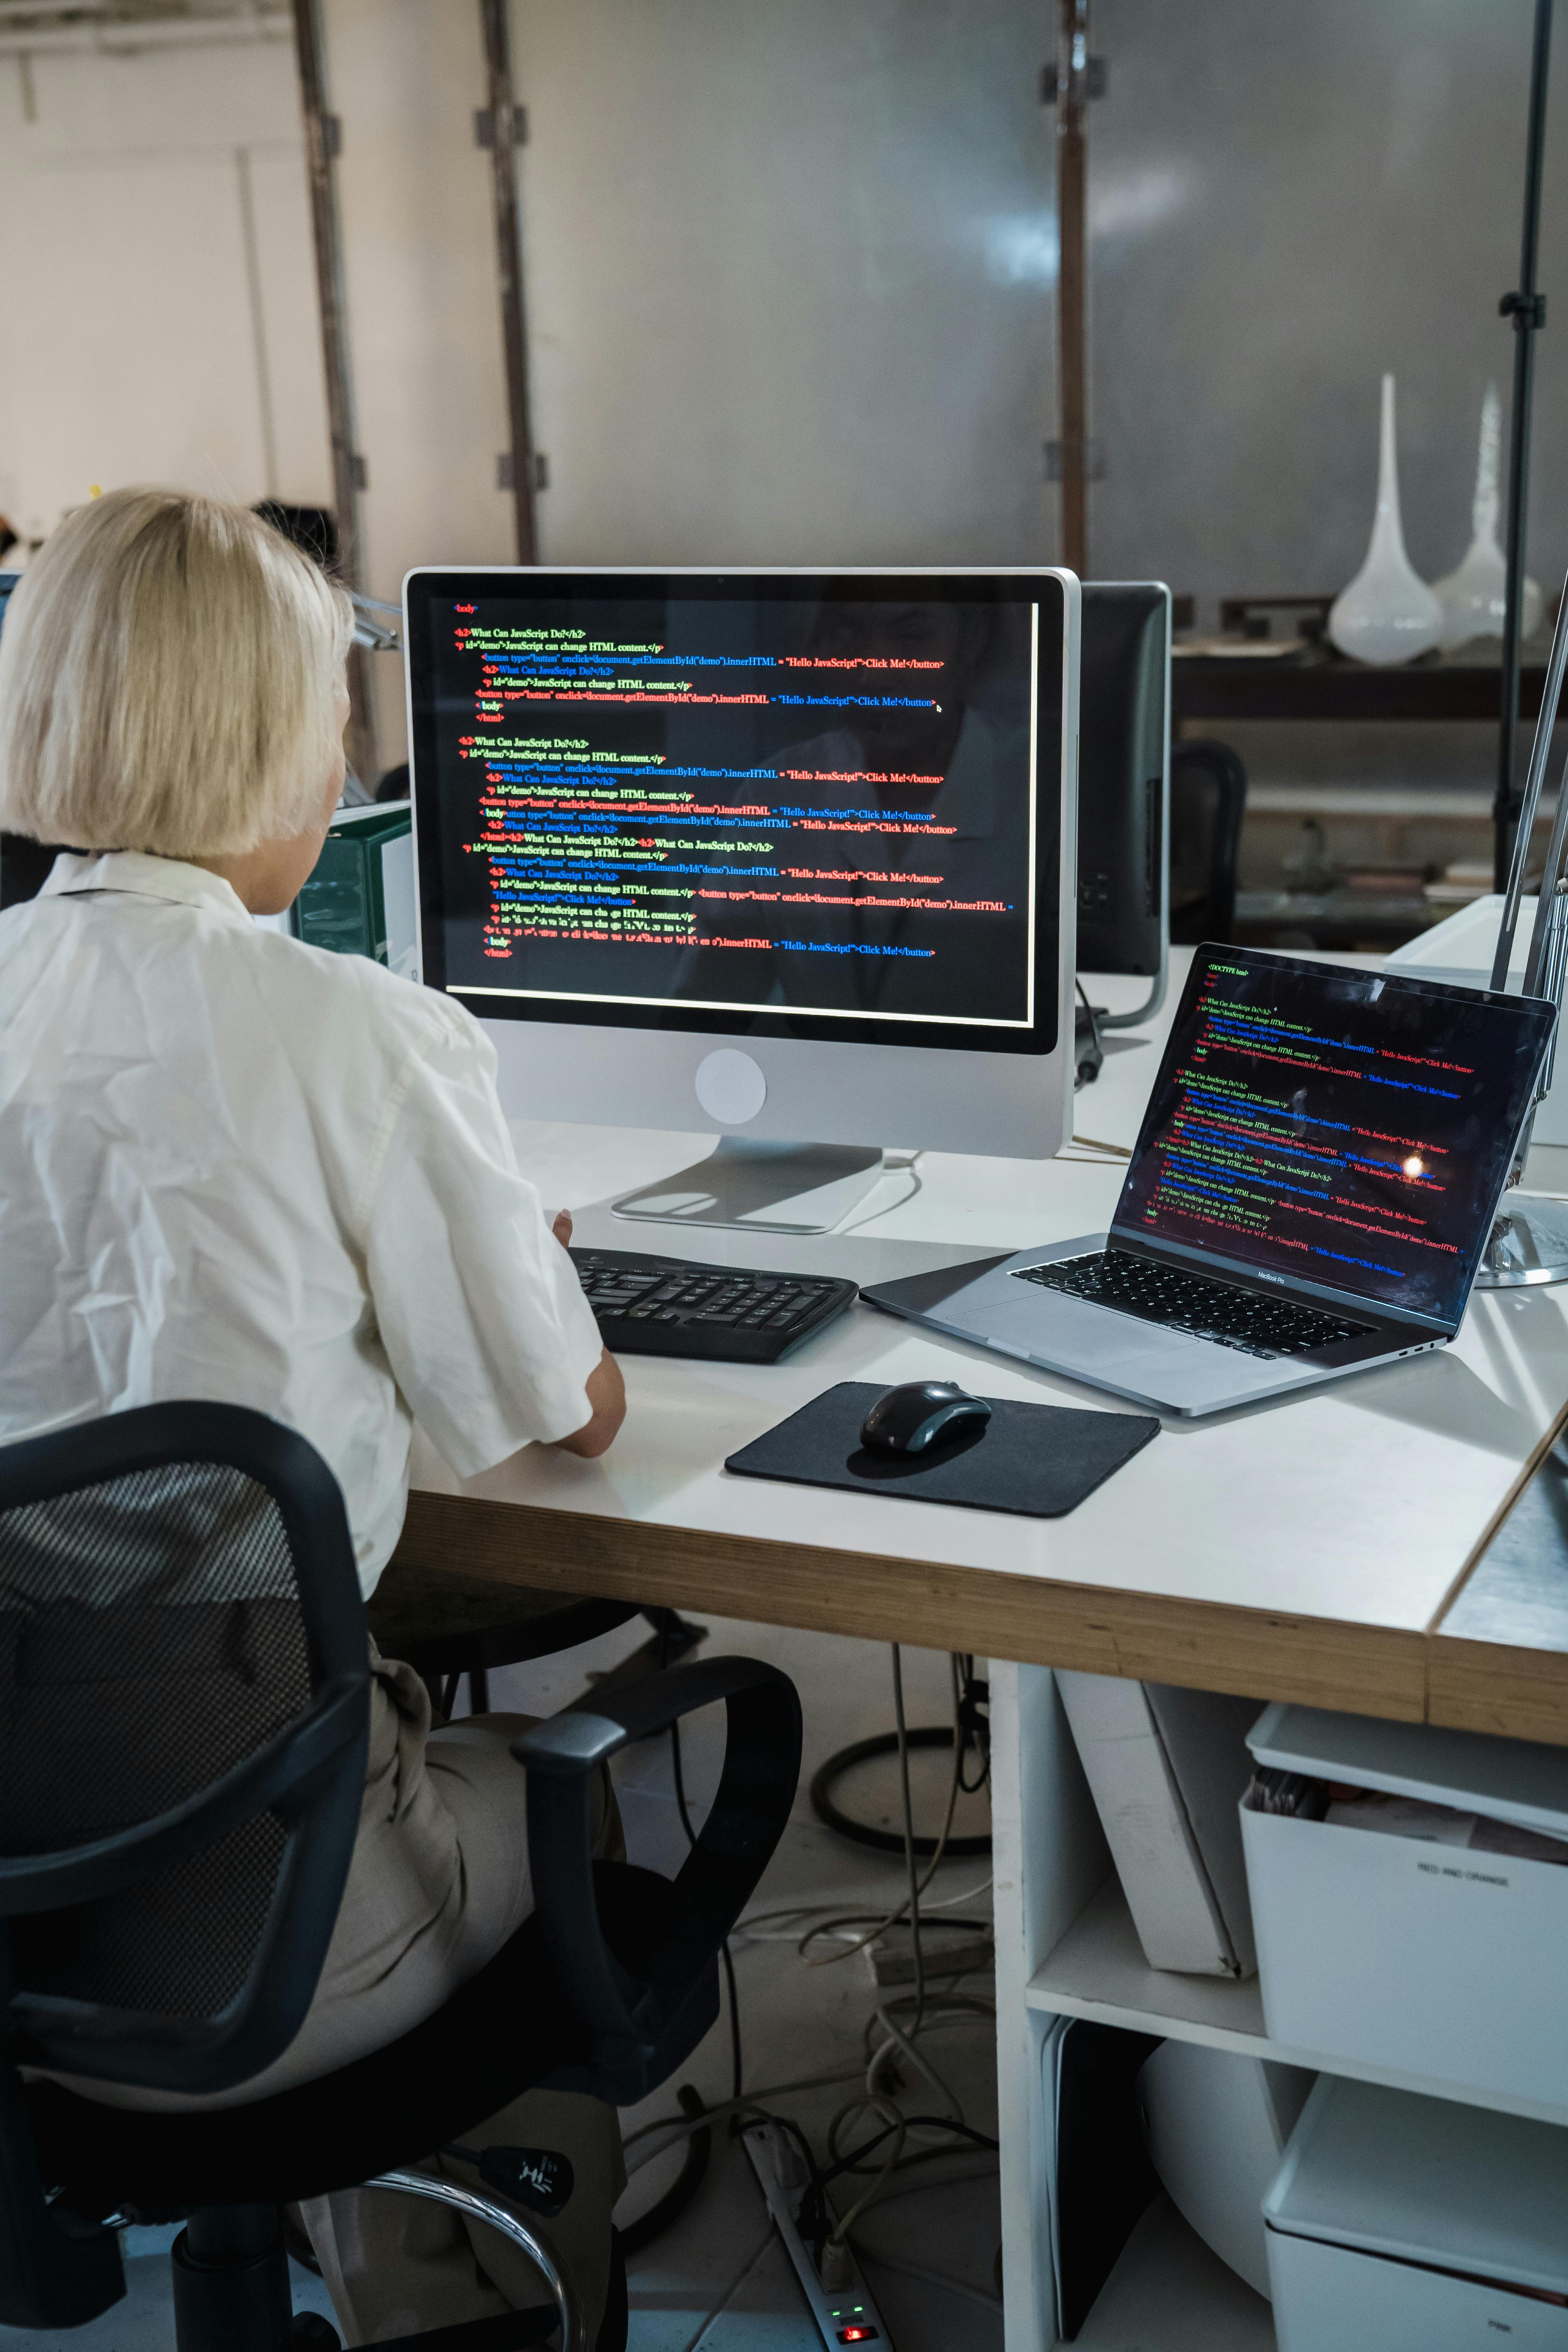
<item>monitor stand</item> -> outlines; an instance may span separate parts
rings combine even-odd
[[[880,1148],[752,1141],[724,1135],[710,1156],[663,1180],[613,1201],[616,1216],[671,1225],[722,1226],[790,1234],[826,1234],[837,1228],[872,1191],[883,1173],[884,1156]]]

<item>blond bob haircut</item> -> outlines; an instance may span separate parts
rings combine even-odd
[[[72,513],[48,539],[14,591],[0,639],[0,826],[41,841],[92,851],[134,850],[173,857],[228,856],[306,832],[316,823],[336,749],[335,694],[352,634],[350,600],[277,531],[248,510],[201,497],[158,489],[119,489]]]

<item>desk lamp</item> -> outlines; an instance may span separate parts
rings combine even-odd
[[[1478,1288],[1500,1288],[1552,1284],[1568,1280],[1568,1204],[1520,1191],[1537,1109],[1552,1084],[1568,961],[1568,771],[1565,767],[1540,887],[1521,993],[1549,1001],[1559,1013],[1530,1107],[1521,1125],[1509,1179],[1477,1281]],[[1512,856],[1489,986],[1507,990],[1534,822],[1568,665],[1568,588],[1566,583],[1559,606]]]

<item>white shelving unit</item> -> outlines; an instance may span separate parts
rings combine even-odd
[[[1568,2126],[1568,2109],[1481,2093],[1441,2078],[1368,2066],[1332,2053],[1283,2045],[1267,2038],[1259,1984],[1152,1970],[1143,1958],[1049,1669],[992,1662],[991,1686],[999,2097],[1006,2352],[1051,2352],[1058,2338],[1048,2239],[1047,2187],[1055,2164],[1053,2121],[1044,2093],[1041,2047],[1051,2018],[1066,2014]],[[1272,2347],[1265,2306],[1165,2209],[1171,2227],[1141,2224],[1076,2344],[1091,2352],[1187,2352],[1187,2347]]]
[[[1208,2249],[1162,2195],[1140,2221],[1085,2325],[1066,2352],[1277,2352],[1270,2306]]]

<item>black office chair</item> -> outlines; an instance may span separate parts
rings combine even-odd
[[[1229,942],[1233,937],[1240,841],[1246,804],[1247,775],[1242,761],[1229,747],[1218,741],[1200,740],[1172,744],[1170,772],[1170,938],[1173,943]]]
[[[480,1714],[489,1707],[489,1671],[549,1656],[593,1640],[641,1614],[652,1628],[650,1638],[595,1686],[622,1687],[674,1662],[705,1637],[706,1630],[669,1609],[516,1586],[396,1559],[385,1569],[366,1607],[367,1623],[381,1654],[411,1664],[426,1684],[437,1714],[452,1717],[460,1682],[467,1678],[470,1710]]]
[[[0,833],[0,912],[36,898],[60,852],[54,845],[41,845],[27,837],[9,833]]]
[[[563,1712],[519,1741],[537,1907],[521,1929],[441,2010],[392,2044],[319,2079],[236,2107],[153,2113],[110,2106],[26,2070],[170,2091],[216,2092],[246,2083],[289,2044],[308,2009],[331,1933],[358,1823],[369,1717],[364,1622],[341,1493],[319,1456],[293,1433],[238,1407],[155,1405],[14,1446],[0,1454],[0,1979],[11,2035],[0,2073],[0,2323],[37,2329],[81,2325],[124,2293],[116,2226],[184,2219],[173,2256],[178,2352],[285,2352],[292,2333],[279,2205],[352,2185],[433,2198],[491,2225],[528,2252],[552,2286],[552,2303],[403,2341],[428,2352],[503,2352],[561,2330],[563,2352],[589,2352],[579,2302],[524,2211],[557,2213],[571,2192],[570,2165],[552,2151],[486,2150],[477,2188],[409,2168],[528,2088],[548,2084],[623,2104],[643,2097],[681,2063],[718,2016],[717,1953],[784,1831],[798,1771],[801,1717],[793,1685],[773,1667],[742,1659],[708,1660]],[[729,1719],[724,1769],[710,1814],[676,1880],[590,1859],[591,1774],[623,1746],[721,1698]],[[625,2345],[624,2268],[597,2339],[601,2352]]]

